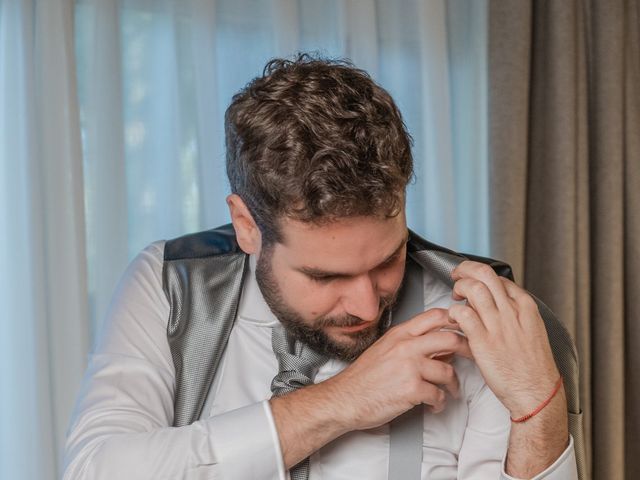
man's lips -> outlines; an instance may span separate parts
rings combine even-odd
[[[374,323],[372,322],[365,322],[352,326],[335,326],[333,327],[343,332],[351,333],[353,332],[357,332],[363,330],[367,328]]]

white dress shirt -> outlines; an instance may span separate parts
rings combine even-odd
[[[278,364],[271,347],[271,329],[279,323],[264,301],[254,276],[255,258],[250,259],[251,270],[244,285],[236,320],[200,419],[189,426],[172,428],[175,373],[167,338],[169,305],[162,288],[163,242],[156,242],[139,254],[126,271],[117,289],[83,382],[67,438],[64,480],[133,479],[233,479],[289,479],[283,463],[278,436],[269,405],[271,380],[278,371]],[[460,398],[449,398],[445,410],[437,415],[425,411],[424,422],[422,479],[509,479],[502,469],[510,427],[508,412],[488,388],[473,361],[456,357],[454,364],[460,383]],[[372,430],[350,432],[326,445],[311,456],[309,480],[387,479],[389,452],[388,424]],[[578,480],[572,438],[568,447],[555,463],[535,478],[551,480]],[[450,288],[425,273],[424,282],[425,308],[448,307],[452,301]],[[320,382],[340,372],[347,364],[331,359],[318,372],[315,381]]]

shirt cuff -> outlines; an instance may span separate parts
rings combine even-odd
[[[530,480],[578,480],[576,459],[574,449],[574,444],[572,436],[570,435],[568,447],[565,450],[555,462],[545,470],[534,477]],[[513,477],[506,474],[506,453],[502,463],[502,467],[501,480],[519,480]]]
[[[258,478],[281,480],[285,480],[285,473],[279,440],[268,401],[265,401],[237,409],[211,418],[206,421],[210,430],[209,438],[211,447],[217,460],[224,479],[247,480]]]

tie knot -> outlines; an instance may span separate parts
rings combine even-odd
[[[279,367],[279,372],[272,381],[271,386],[271,390],[274,396],[279,396],[290,392],[304,386],[312,384],[318,368],[326,362],[326,357],[320,354],[301,342],[296,340],[280,325],[273,327],[272,336],[272,347],[278,361]]]

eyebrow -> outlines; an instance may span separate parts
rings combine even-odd
[[[303,266],[295,269],[311,277],[342,277],[342,278],[351,276],[354,274],[347,272],[340,272],[328,271],[312,267]],[[397,257],[408,241],[408,233],[407,235],[393,252],[377,265],[373,269],[380,267],[388,263]]]

